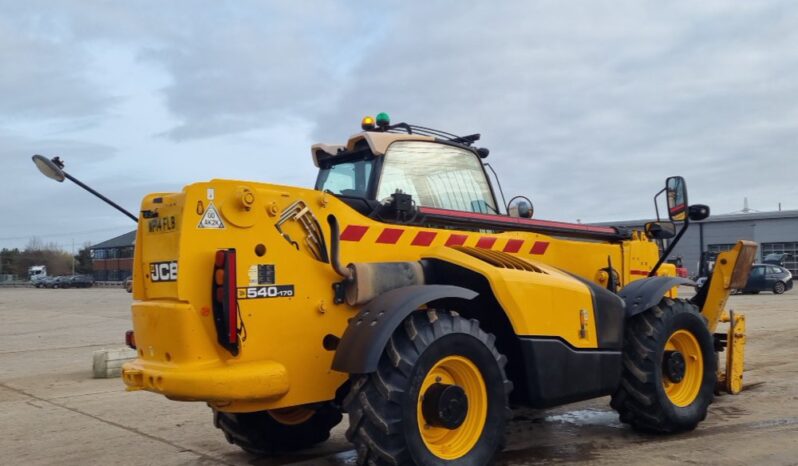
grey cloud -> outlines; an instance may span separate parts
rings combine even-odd
[[[788,152],[796,136],[798,85],[789,78],[798,72],[797,12],[785,3],[750,4],[696,3],[575,3],[544,2],[498,6],[482,4],[450,11],[441,6],[420,18],[404,11],[382,46],[364,58],[342,90],[338,103],[319,119],[317,137],[333,141],[353,131],[360,112],[388,110],[399,119],[461,132],[482,132],[507,191],[532,193],[543,215],[557,218],[594,220],[651,214],[649,194],[657,190],[666,175],[683,173],[707,202],[729,211],[739,202],[729,196],[757,190],[765,178],[777,181],[768,189],[771,198],[788,199],[790,182],[771,167],[784,167],[783,173],[795,173],[798,165]]]
[[[0,56],[3,64],[0,76],[0,122],[16,122],[20,119],[59,119],[93,117],[104,112],[106,108],[114,102],[114,97],[92,86],[85,76],[85,70],[89,65],[89,57],[85,50],[78,46],[68,37],[63,37],[53,31],[58,29],[58,22],[50,22],[34,16],[18,17],[6,14],[4,9],[4,14],[0,16]]]
[[[798,135],[798,9],[783,1],[734,3],[724,2],[460,2],[456,8],[444,3],[395,3],[389,8],[339,2],[49,2],[0,2],[0,56],[6,66],[0,76],[0,166],[4,199],[23,192],[40,217],[14,201],[0,201],[3,218],[13,218],[17,229],[43,231],[50,220],[56,231],[78,231],[82,222],[105,226],[127,221],[78,190],[37,178],[28,156],[37,151],[65,155],[72,171],[134,210],[144,192],[178,189],[185,182],[213,177],[246,177],[309,186],[314,176],[307,149],[309,135],[319,142],[339,142],[358,130],[363,113],[388,111],[394,118],[459,133],[481,132],[506,193],[530,194],[541,218],[590,221],[651,215],[651,197],[668,174],[687,175],[692,201],[709,203],[716,213],[738,209],[748,195],[754,208],[774,208],[779,200],[796,209],[798,160],[792,154]],[[163,87],[154,96],[148,88],[138,89],[159,108],[124,107],[132,98],[107,85],[96,86],[92,74],[114,65],[104,60],[119,47],[143,64],[129,80],[163,75]],[[151,119],[150,111],[159,112],[158,124],[127,128],[126,123]],[[131,112],[92,133],[100,116],[113,120],[118,112]],[[0,237],[16,237],[8,223],[0,226]],[[22,124],[28,137],[10,133]]]

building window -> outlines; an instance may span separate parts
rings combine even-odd
[[[734,244],[709,244],[707,248],[707,251],[711,253],[718,253],[730,250],[736,245]]]

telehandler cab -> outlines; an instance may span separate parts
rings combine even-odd
[[[461,136],[403,123],[391,125],[386,114],[364,118],[361,131],[342,145],[314,144],[311,155],[319,170],[315,190],[238,180],[216,180],[188,185],[179,193],[153,193],[143,199],[138,222],[133,275],[132,331],[126,336],[139,358],[125,366],[122,377],[129,390],[149,390],[174,400],[206,402],[213,411],[214,421],[229,441],[254,454],[264,455],[304,448],[326,440],[345,412],[350,417],[346,436],[356,447],[360,465],[486,465],[502,449],[511,406],[548,407],[608,395],[621,420],[642,431],[670,433],[691,430],[705,418],[718,381],[732,394],[742,389],[744,318],[724,311],[729,291],[745,282],[757,245],[744,241],[719,256],[712,278],[690,300],[677,297],[677,286],[693,283],[675,275],[674,265],[664,263],[691,221],[708,217],[709,207],[688,204],[685,179],[672,176],[654,199],[665,193],[669,220],[648,223],[643,231],[533,219],[532,203],[520,196],[501,206],[484,167],[488,149],[474,147],[480,135]],[[37,155],[33,160],[49,176],[63,180],[62,165]],[[718,373],[718,353],[726,349],[726,368]],[[719,322],[730,322],[729,332],[715,334]],[[657,245],[670,238],[667,249]]]

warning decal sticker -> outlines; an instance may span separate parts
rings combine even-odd
[[[224,229],[225,226],[217,210],[212,202],[210,202],[201,219],[198,225],[198,228],[203,229]]]

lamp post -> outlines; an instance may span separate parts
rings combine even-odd
[[[64,179],[68,179],[97,197],[121,212],[130,218],[138,224],[138,218],[134,215],[109,199],[98,192],[72,176],[63,170],[64,164],[59,157],[48,159],[41,155],[33,155],[32,160],[43,175],[62,183]]]

